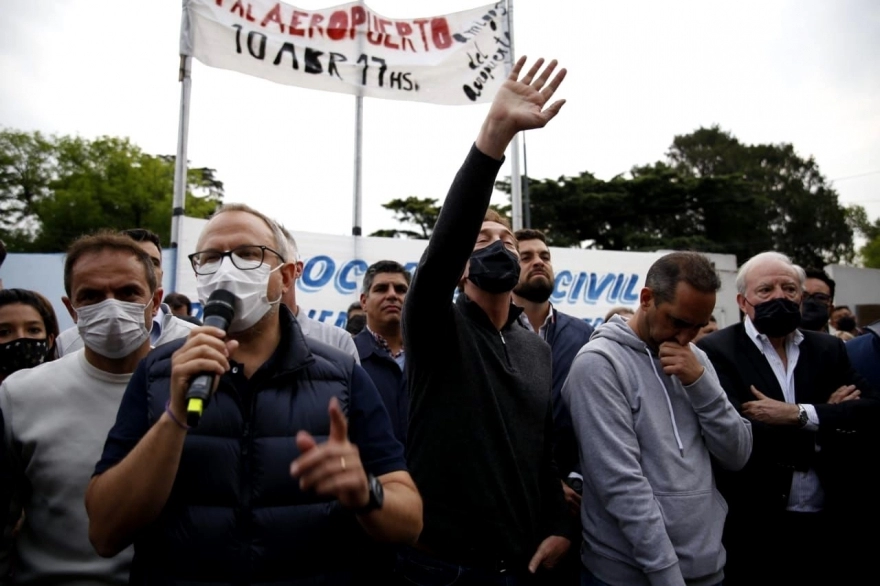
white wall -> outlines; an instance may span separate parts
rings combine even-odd
[[[880,270],[853,267],[842,265],[826,265],[825,270],[836,283],[836,289],[834,301],[835,305],[848,305],[854,312],[857,305],[880,305]]]
[[[297,302],[313,318],[343,326],[348,305],[359,298],[362,276],[368,265],[383,259],[393,259],[411,269],[415,267],[428,241],[327,235],[293,232],[306,268],[304,276],[297,283]],[[649,266],[664,252],[624,252],[551,248],[557,284],[551,301],[561,311],[598,325],[609,308],[620,305],[635,307]],[[47,296],[54,305],[62,330],[73,323],[61,301],[63,294],[63,254],[10,254],[0,272],[5,287],[18,287],[36,290]],[[166,293],[174,291],[187,295],[195,304],[198,300],[193,272],[186,256],[195,251],[196,241],[205,221],[185,217],[182,226],[179,267],[174,271],[175,250],[163,250],[164,288]],[[718,295],[715,315],[721,328],[738,320],[735,285],[736,264],[734,255],[710,254],[723,283]]]

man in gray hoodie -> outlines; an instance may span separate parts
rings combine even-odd
[[[584,584],[620,586],[657,585],[711,586],[722,582],[725,553],[721,541],[727,506],[714,483],[710,455],[724,468],[736,470],[745,466],[752,448],[751,426],[730,404],[706,355],[690,342],[710,320],[720,282],[709,260],[695,252],[675,252],[662,257],[650,267],[635,315],[626,322],[618,317],[600,326],[575,358],[561,395],[569,408],[578,440],[584,481],[581,514],[584,542],[580,556],[585,567]]]

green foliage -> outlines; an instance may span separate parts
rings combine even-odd
[[[880,269],[880,236],[876,236],[864,245],[859,252],[863,263],[865,267],[870,268]]]
[[[411,195],[405,199],[396,198],[382,205],[384,208],[393,211],[395,220],[414,229],[407,228],[401,229],[382,229],[369,234],[375,237],[389,237],[419,239],[429,239],[441,209],[436,199],[430,198],[420,198]],[[490,208],[509,219],[511,209],[509,205],[503,206],[490,205]]]
[[[856,205],[848,208],[849,221],[854,230],[860,233],[868,241],[859,250],[859,255],[861,260],[865,267],[880,269],[880,218],[871,223],[864,208]]]
[[[410,196],[405,199],[396,198],[386,203],[381,206],[393,212],[395,220],[402,224],[411,226],[416,229],[384,229],[373,232],[369,236],[421,239],[428,239],[439,214],[440,208],[436,199],[428,198],[421,198]]]
[[[621,250],[688,249],[734,254],[740,262],[764,250],[775,250],[786,253],[802,266],[816,266],[854,260],[852,218],[821,174],[813,158],[799,158],[791,144],[746,145],[716,126],[673,138],[667,161],[634,168],[629,173],[604,181],[587,172],[554,180],[529,180],[532,226],[546,232],[550,242],[557,246],[586,246],[591,248]],[[509,180],[496,183],[497,188],[510,194]]]
[[[102,137],[93,140],[67,136],[45,138],[39,133],[27,133],[4,129],[0,134],[0,235],[12,250],[35,252],[62,252],[75,237],[104,228],[117,230],[138,227],[149,229],[157,233],[166,245],[170,242],[170,228],[173,193],[174,157],[148,155],[126,138]],[[191,217],[207,217],[223,200],[223,185],[212,168],[189,169],[185,212]]]

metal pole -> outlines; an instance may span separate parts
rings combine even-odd
[[[354,236],[362,236],[362,153],[363,131],[363,96],[359,95],[355,99],[356,110],[355,111],[355,142],[354,165],[354,180],[352,234]]]
[[[363,98],[362,91],[360,88],[355,99],[355,141],[354,164],[353,208],[352,227],[352,235],[357,237],[362,235],[362,154],[363,132]],[[357,54],[363,54],[364,40],[362,31],[356,29],[357,39]],[[364,3],[360,0],[358,4],[363,7]]]
[[[185,209],[185,199],[187,183],[187,153],[191,87],[191,56],[180,55],[179,79],[181,86],[181,95],[179,117],[178,140],[175,163],[174,186],[172,208],[171,246],[175,251],[174,269],[171,274],[171,290],[175,291],[178,266],[178,256],[177,251],[180,241],[181,222]]]
[[[512,224],[514,231],[519,230],[523,227],[521,186],[519,149],[520,139],[520,133],[517,133],[514,137],[508,151],[511,162],[511,194]],[[509,37],[510,53],[510,59],[507,65],[507,72],[509,73],[515,60],[513,24],[513,0],[507,0],[507,28]]]
[[[525,135],[522,138],[523,143],[522,147],[523,151],[523,168],[522,189],[522,193],[524,224],[524,228],[532,228],[530,208],[529,185],[529,181],[527,167],[527,153]]]

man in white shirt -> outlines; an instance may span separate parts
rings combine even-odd
[[[196,324],[191,323],[174,316],[169,306],[163,302],[154,307],[153,323],[150,333],[151,346],[155,347],[179,338],[185,337]],[[163,277],[161,244],[158,235],[148,230],[139,228],[120,231],[121,234],[130,237],[148,256],[154,268],[160,293],[163,291],[162,287]],[[76,326],[74,326],[61,332],[56,343],[56,352],[58,357],[71,353],[84,347]]]
[[[108,232],[80,238],[69,248],[64,268],[65,302],[85,344],[85,348],[35,368],[19,371],[8,377],[0,387],[0,407],[4,420],[4,467],[11,473],[11,502],[0,502],[0,510],[12,512],[6,522],[0,547],[0,576],[7,575],[12,558],[15,562],[15,584],[128,584],[132,552],[128,548],[112,559],[103,559],[93,550],[88,535],[89,523],[84,504],[86,489],[129,380],[139,361],[149,353],[152,316],[162,297],[150,257],[128,237]],[[12,528],[24,511],[24,520],[18,535],[12,539]]]
[[[718,486],[731,507],[723,541],[728,553],[725,584],[852,584],[868,554],[877,547],[876,527],[869,522],[878,512],[873,489],[876,456],[871,454],[880,412],[880,402],[866,381],[852,369],[843,342],[833,336],[799,329],[806,273],[786,256],[776,252],[764,252],[743,263],[737,277],[737,300],[745,321],[723,329],[701,340],[698,345],[707,353],[730,400],[753,423],[754,443],[751,459],[741,472],[718,475]],[[843,537],[863,534],[869,538],[853,540]]]

